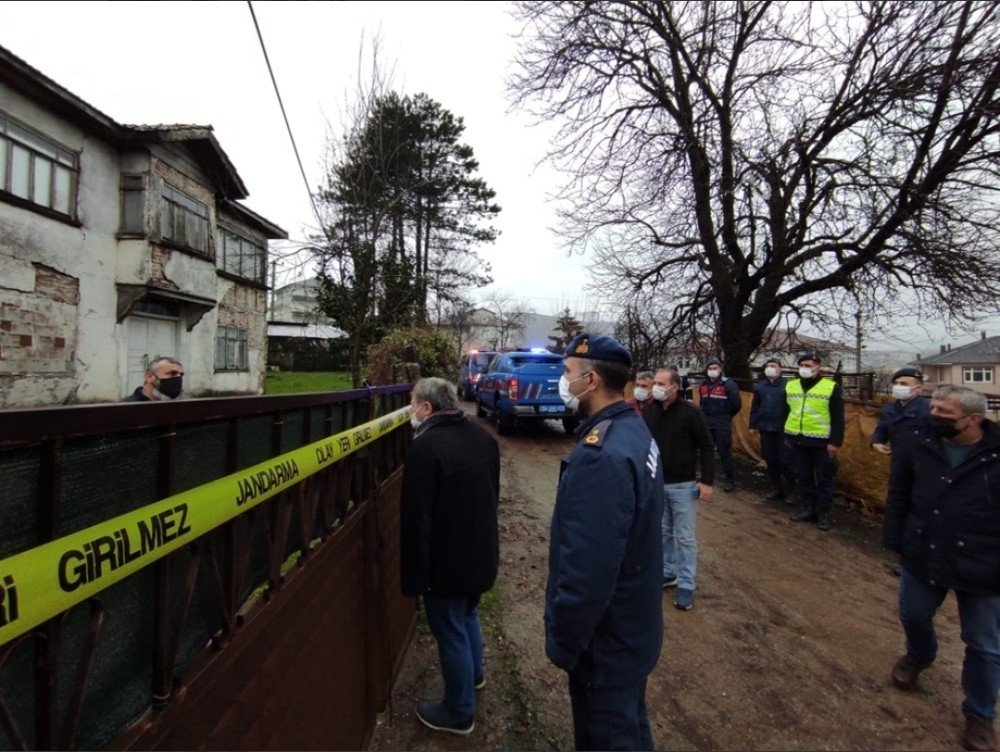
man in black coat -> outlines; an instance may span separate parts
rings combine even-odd
[[[446,692],[443,702],[420,702],[416,710],[419,720],[432,729],[466,735],[474,728],[475,690],[484,686],[483,644],[477,609],[481,595],[492,587],[498,572],[498,542],[499,452],[496,440],[460,410],[455,386],[439,377],[419,380],[412,391],[411,404],[414,438],[404,469],[401,514],[401,581],[404,595],[422,596],[428,623],[437,643]]]
[[[961,742],[967,750],[992,750],[997,747],[993,724],[1000,681],[1000,428],[984,418],[988,403],[983,395],[965,387],[943,386],[934,392],[926,425],[909,428],[913,435],[895,445],[884,524],[884,545],[900,554],[903,568],[899,593],[899,616],[906,638],[906,653],[892,666],[891,681],[898,689],[914,690],[920,673],[934,661],[938,647],[932,618],[950,589],[955,591],[965,652],[962,674],[966,723]]]

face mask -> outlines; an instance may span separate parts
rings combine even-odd
[[[892,395],[894,399],[901,401],[907,401],[915,392],[915,388],[902,385],[892,385]]]
[[[416,408],[418,409],[412,411],[410,418],[410,423],[413,429],[416,430],[421,426],[425,419],[420,419],[417,417],[417,413],[421,407]]]
[[[633,395],[637,401],[642,402],[648,400],[650,393],[647,389],[641,387],[637,387],[634,391]]]
[[[721,374],[721,371],[713,369],[714,370],[707,370],[707,374],[710,379],[715,380],[719,378]]]
[[[659,385],[655,385],[652,390],[652,395],[654,400],[662,402],[667,400],[668,397],[674,387],[667,388]]]
[[[812,368],[800,367],[798,371],[801,378],[806,379],[811,379],[814,374]]]
[[[927,419],[927,425],[934,434],[942,438],[952,438],[962,432],[956,427],[957,420],[930,415]]]
[[[776,379],[780,374],[780,370],[775,367],[767,367],[765,370],[765,376],[770,379]]]
[[[167,399],[175,399],[181,394],[183,387],[183,376],[177,376],[172,378],[158,379],[158,385],[155,391]]]
[[[580,407],[579,397],[570,391],[570,384],[574,383],[582,379],[590,373],[588,372],[575,379],[570,381],[565,375],[561,376],[559,383],[559,393],[562,400],[567,407],[572,410],[578,411]]]

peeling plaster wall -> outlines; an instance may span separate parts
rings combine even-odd
[[[77,194],[77,218],[83,227],[76,227],[0,201],[0,306],[11,314],[0,319],[10,321],[13,333],[15,307],[31,314],[19,324],[26,328],[18,336],[32,337],[32,343],[19,353],[6,336],[0,344],[0,407],[117,400],[117,351],[113,300],[118,212],[118,152],[108,144],[94,138],[69,123],[53,117],[20,94],[0,84],[0,110],[80,155],[80,172]],[[56,274],[76,280],[78,303],[59,301],[39,287],[38,264]],[[59,354],[38,344],[56,336],[48,332],[58,329],[65,344]]]
[[[122,151],[54,115],[0,83],[0,111],[81,155],[76,214],[80,227],[0,201],[0,408],[87,402],[115,402],[139,385],[127,383],[128,319],[117,323],[118,284],[154,285],[217,303],[194,324],[192,315],[181,316],[178,352],[170,353],[186,364],[185,393],[191,395],[262,393],[266,360],[266,300],[262,288],[219,277],[216,264],[217,210],[212,182],[183,144],[156,144]],[[210,206],[209,250],[204,256],[160,244],[159,209],[164,181]],[[119,238],[121,173],[146,175],[144,220],[147,238]],[[215,335],[219,326],[238,326],[247,330],[249,370],[245,372],[214,372]],[[226,215],[224,225],[266,248],[267,238],[239,218]]]

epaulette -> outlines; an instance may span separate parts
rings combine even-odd
[[[611,419],[605,419],[597,424],[591,429],[583,440],[584,445],[596,448],[601,448],[609,430],[614,421]]]

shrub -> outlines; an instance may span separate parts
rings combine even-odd
[[[440,333],[431,328],[400,328],[391,332],[379,342],[369,347],[367,361],[364,372],[365,378],[371,383],[379,385],[393,383],[393,365],[405,363],[418,363],[421,377],[436,376],[454,380],[457,376],[457,359],[454,345]]]

